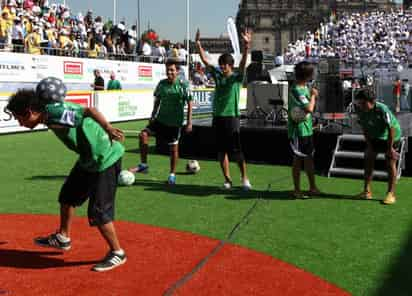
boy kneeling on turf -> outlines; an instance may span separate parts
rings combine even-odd
[[[358,197],[368,199],[372,199],[371,183],[373,175],[374,163],[378,152],[385,153],[387,165],[388,179],[388,186],[386,198],[382,202],[387,205],[396,203],[395,190],[395,186],[397,173],[396,162],[399,158],[399,153],[396,151],[400,144],[401,132],[400,126],[398,121],[394,115],[385,104],[376,101],[375,93],[372,88],[368,87],[358,91],[355,98],[358,109],[359,122],[363,130],[367,145],[365,155],[365,175],[364,190]]]
[[[312,79],[314,71],[313,65],[305,61],[298,63],[295,67],[295,82],[290,89],[288,99],[288,136],[293,156],[292,172],[294,187],[293,196],[296,198],[309,198],[302,193],[300,185],[300,173],[303,164],[308,178],[310,187],[309,191],[309,195],[315,195],[320,193],[315,183],[314,164],[313,158],[314,150],[312,120],[312,114],[315,108],[316,99],[318,96],[318,92],[315,88],[309,89],[307,83]],[[292,117],[292,110],[298,110],[303,114],[302,118],[297,119]]]
[[[39,124],[44,124],[53,131],[60,140],[71,150],[79,154],[79,158],[70,173],[62,187],[59,197],[60,209],[60,226],[57,232],[48,236],[35,238],[35,244],[45,247],[55,248],[68,251],[71,247],[70,233],[75,207],[82,205],[89,197],[88,214],[90,226],[96,226],[109,246],[110,250],[105,258],[99,263],[93,266],[92,271],[104,271],[112,269],[126,262],[126,255],[120,246],[113,223],[115,206],[114,202],[118,175],[121,169],[121,158],[124,153],[124,147],[118,142],[112,140],[123,140],[123,132],[112,127],[95,108],[85,108],[80,105],[63,101],[65,94],[65,86],[60,80],[53,78],[48,78],[40,82],[36,90],[30,89],[19,90],[10,97],[7,108],[19,122],[21,126],[32,129]]]

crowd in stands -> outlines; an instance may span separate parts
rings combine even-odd
[[[142,56],[143,61],[162,62],[169,56],[185,61],[187,53],[181,44],[173,45],[167,42],[138,37],[136,24],[127,29],[125,21],[114,25],[110,19],[106,21],[100,16],[94,16],[92,10],[88,10],[84,16],[82,13],[74,14],[69,7],[62,4],[52,3],[48,0],[7,0],[2,2],[0,21],[0,50],[4,51],[23,52],[34,54],[43,54],[95,58],[108,58],[130,60],[137,60],[137,56]]]
[[[406,10],[404,11],[378,12],[379,11],[360,13],[344,14],[337,19],[331,18],[329,22],[325,24],[321,24],[319,29],[314,32],[307,32],[305,36],[293,44],[289,44],[283,55],[284,64],[295,64],[305,60],[312,60],[316,62],[317,59],[327,57],[339,57],[343,62],[352,63],[377,64],[389,64],[387,65],[407,64],[411,62],[412,52],[412,10]]]

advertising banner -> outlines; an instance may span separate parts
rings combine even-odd
[[[115,73],[117,79],[123,84],[139,85],[149,86],[155,85],[162,79],[166,78],[165,65],[161,64],[140,63],[127,61],[119,61],[100,59],[93,59],[40,55],[33,55],[17,53],[4,52],[0,52],[0,83],[5,82],[13,83],[20,82],[30,82],[34,83],[48,76],[53,76],[62,79],[65,83],[86,84],[90,84],[94,82],[94,70],[99,69],[106,83],[109,81],[111,72]]]
[[[153,107],[154,100],[153,98],[153,90],[143,90],[139,91],[125,91],[121,92],[115,91],[95,92],[95,107],[105,116],[108,121],[113,122],[132,120],[150,118]]]
[[[195,89],[192,91],[193,99],[193,114],[208,113],[212,112],[212,108],[214,93],[214,89]],[[240,110],[244,110],[246,109],[247,99],[247,90],[246,88],[242,88],[240,92],[240,96],[239,105]]]

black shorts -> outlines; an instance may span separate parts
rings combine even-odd
[[[114,220],[115,205],[114,204],[118,176],[121,170],[121,158],[114,165],[101,172],[88,172],[83,169],[76,163],[62,187],[59,196],[59,202],[62,204],[66,204],[75,207],[81,206],[89,197],[88,214],[89,224],[92,226],[97,226],[106,224]]]
[[[213,127],[215,131],[218,152],[229,153],[242,153],[240,138],[240,121],[239,117],[213,117]]]
[[[177,145],[179,141],[181,134],[181,127],[169,126],[166,125],[156,120],[155,120],[150,123],[150,124],[146,126],[145,131],[149,133],[150,135],[154,135],[159,137],[163,140],[169,145]]]
[[[371,145],[372,151],[374,151],[376,153],[386,153],[388,150],[388,142],[387,140],[377,139],[371,139]],[[398,142],[394,142],[393,147],[396,150],[398,150],[400,146],[400,141],[396,141]]]
[[[315,149],[314,148],[313,136],[309,136],[305,137],[301,137],[293,138],[289,139],[290,143],[290,148],[293,155],[299,157],[304,158],[309,157],[313,157]]]

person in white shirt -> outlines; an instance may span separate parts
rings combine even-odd
[[[16,18],[14,21],[14,23],[12,29],[12,38],[13,52],[24,52],[24,33],[22,24],[20,18]]]
[[[147,41],[148,40],[144,40],[143,46],[142,47],[142,51],[143,57],[142,61],[146,62],[150,62],[151,61],[152,49],[150,45]]]

